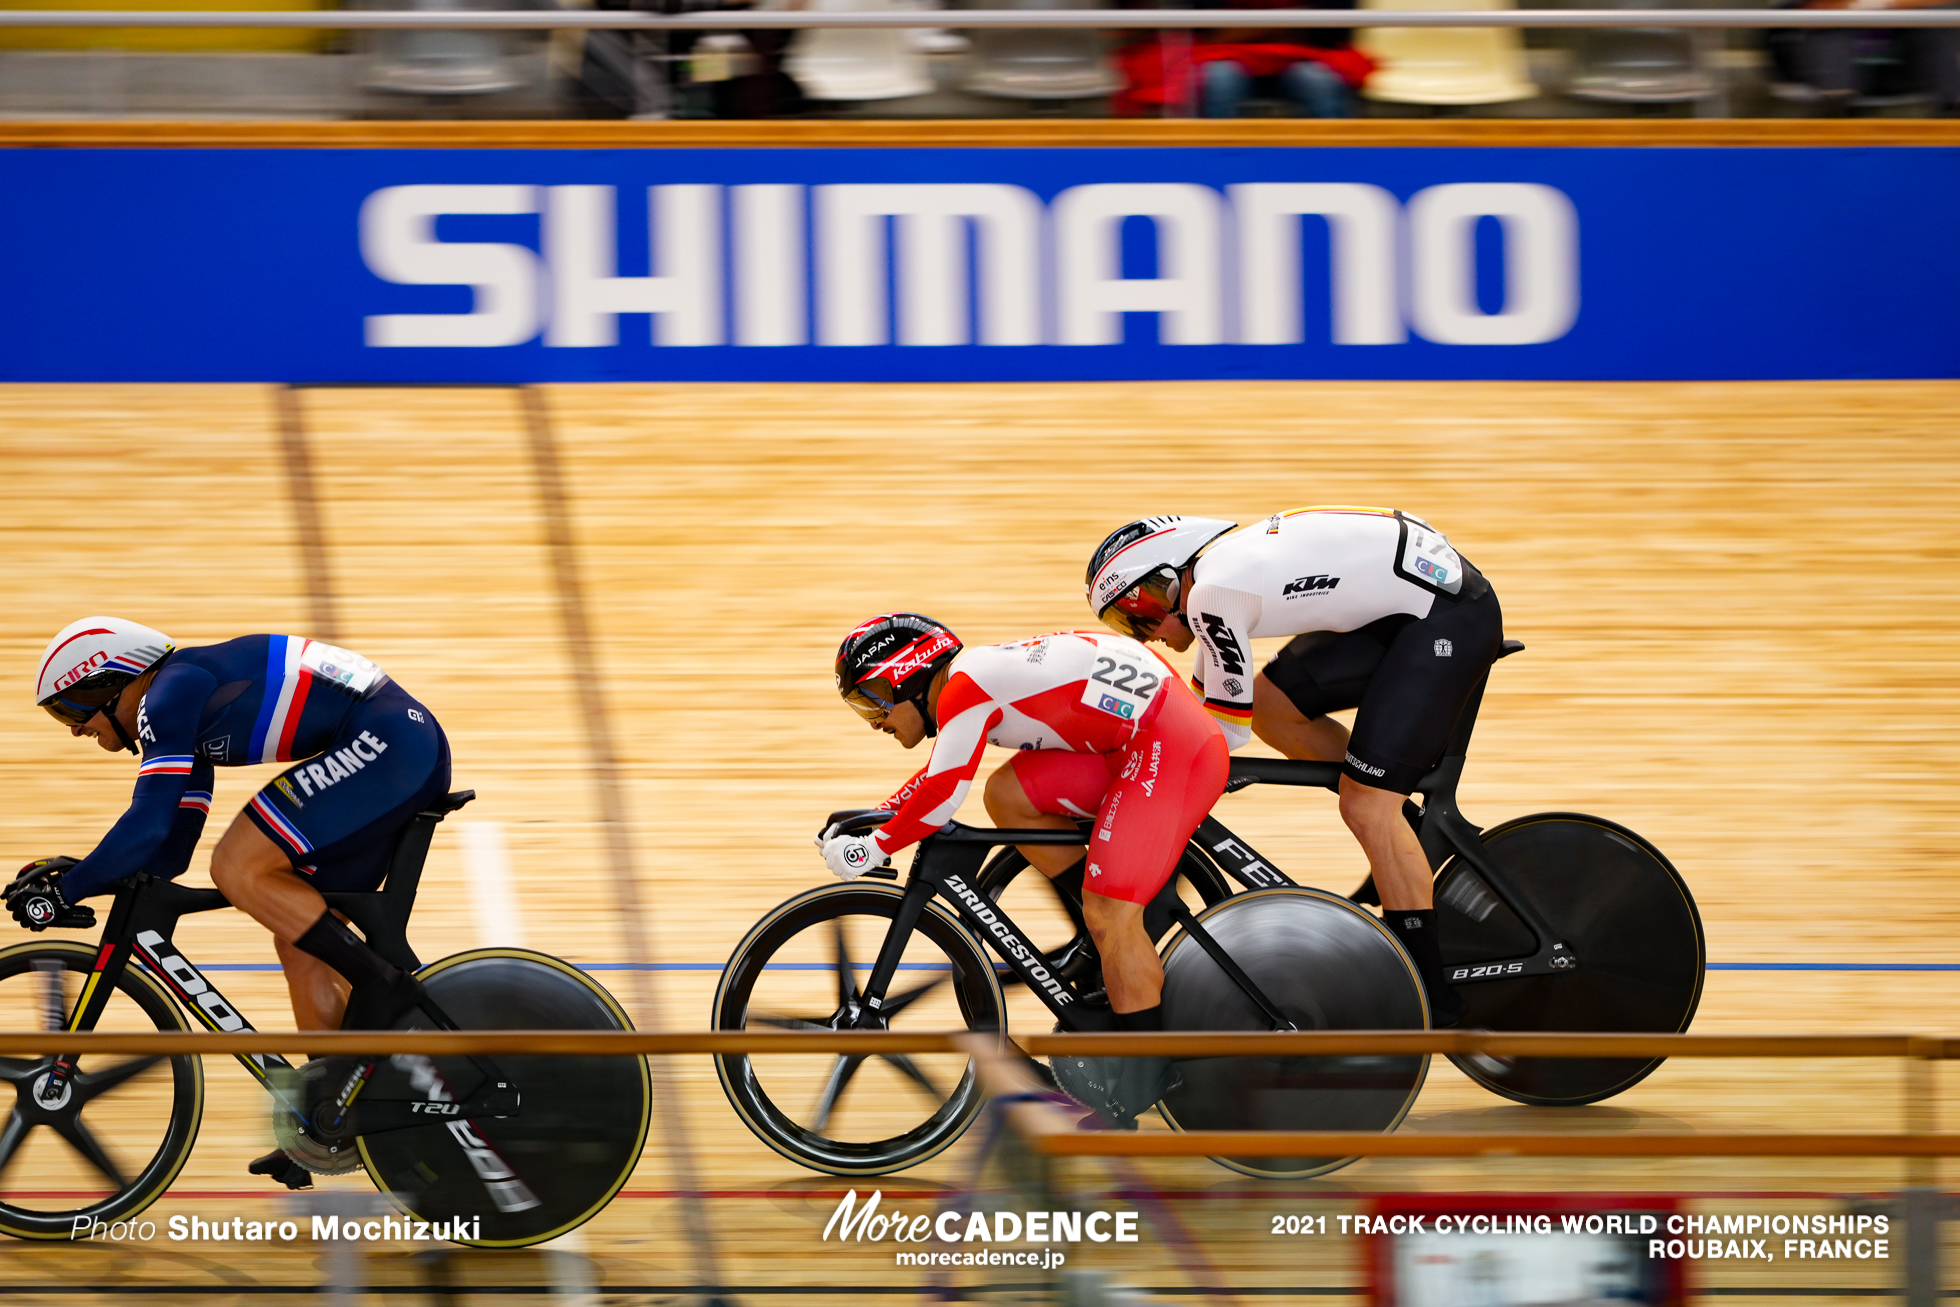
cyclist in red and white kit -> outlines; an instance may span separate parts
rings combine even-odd
[[[893,612],[867,621],[845,638],[835,665],[839,691],[853,709],[908,750],[933,737],[932,755],[924,767],[882,805],[894,815],[872,835],[832,835],[822,841],[824,859],[836,875],[849,880],[950,822],[973,783],[988,743],[1018,751],[988,779],[983,796],[991,819],[1004,827],[1069,829],[1077,818],[1094,818],[1088,847],[1030,846],[1019,849],[1031,865],[1052,878],[1071,877],[1080,864],[1084,918],[1101,957],[1106,990],[1120,1030],[1161,1031],[1163,970],[1143,924],[1143,909],[1166,883],[1193,832],[1223,792],[1229,765],[1225,735],[1164,661],[1135,640],[1100,632],[1060,632],[966,650],[946,627],[917,614]],[[1090,1105],[1121,1126],[1167,1091],[1171,1072],[1166,1058],[1103,1059],[1091,1075],[1103,1091]]]
[[[1407,513],[1381,508],[1323,506],[1278,513],[1241,531],[1230,521],[1172,516],[1141,519],[1111,533],[1091,559],[1086,578],[1091,606],[1110,627],[1140,640],[1162,640],[1178,652],[1200,644],[1192,679],[1235,750],[1255,735],[1288,757],[1342,762],[1341,814],[1366,854],[1387,925],[1408,950],[1424,978],[1435,1026],[1455,1025],[1464,1007],[1446,982],[1437,939],[1430,867],[1403,813],[1403,802],[1440,758],[1464,705],[1499,652],[1503,639],[1501,607],[1489,583],[1432,525]],[[1294,637],[1255,675],[1250,641],[1267,636]],[[1352,733],[1326,714],[1357,708]]]

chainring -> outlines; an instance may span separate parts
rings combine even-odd
[[[1110,1102],[1110,1090],[1097,1079],[1096,1072],[1104,1065],[1103,1060],[1074,1055],[1057,1054],[1049,1059],[1050,1068],[1060,1089],[1085,1108],[1103,1114],[1108,1114]]]
[[[287,1105],[286,1098],[304,1096],[306,1079],[303,1072],[297,1068],[274,1072],[273,1129],[276,1143],[298,1165],[315,1174],[336,1175],[351,1172],[363,1166],[354,1137],[332,1142],[323,1142],[308,1133],[298,1113]]]

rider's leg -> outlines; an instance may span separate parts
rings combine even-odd
[[[1361,784],[1350,775],[1340,777],[1339,802],[1341,817],[1362,847],[1385,908],[1424,909],[1433,907],[1433,880],[1427,859],[1401,808],[1407,795]]]
[[[1436,1027],[1454,1025],[1463,1016],[1463,1002],[1448,984],[1440,952],[1434,908],[1432,872],[1415,835],[1402,813],[1403,793],[1360,784],[1350,775],[1343,775],[1340,784],[1340,809],[1342,817],[1365,851],[1383,907],[1383,922],[1408,951],[1421,976]]]
[[[995,825],[1002,828],[1072,830],[1076,825],[1074,817],[1041,808],[1030,797],[1015,764],[1025,758],[1032,758],[1037,751],[1029,751],[997,769],[988,779],[983,792],[985,808]],[[1028,845],[1016,847],[1029,864],[1051,879],[1059,877],[1083,861],[1084,849],[1069,845]],[[1055,751],[1048,751],[1052,756],[1088,759],[1100,776],[1104,788],[1107,784],[1107,771],[1099,755],[1062,755]]]
[[[335,1030],[340,1028],[345,1012],[349,988],[343,977],[320,960],[275,936],[275,948],[285,975],[296,1020],[296,1030]]]
[[[1084,916],[1102,958],[1103,974],[1112,1009],[1121,1016],[1159,1007],[1163,982],[1162,964],[1141,923],[1145,904],[1107,897],[1090,889],[1083,897]]]
[[[1105,981],[1119,1029],[1132,1032],[1163,1029],[1163,969],[1142,922],[1145,908],[1169,879],[1192,833],[1222,793],[1230,769],[1223,731],[1191,695],[1168,688],[1155,706],[1156,719],[1109,762],[1115,774],[1099,807],[1086,862],[1085,918],[1102,954]],[[1103,1089],[1101,1110],[1117,1126],[1132,1126],[1136,1114],[1157,1100],[1176,1083],[1171,1060],[1158,1054],[1079,1060]]]
[[[323,961],[297,949],[296,942],[327,910],[323,897],[294,873],[289,856],[277,847],[241,812],[234,820],[212,854],[212,881],[230,902],[272,932],[285,975],[298,1029],[337,1029],[346,1005],[338,974]]]
[[[1349,737],[1347,726],[1329,716],[1322,715],[1310,718],[1262,670],[1254,679],[1253,733],[1262,741],[1288,758],[1304,760],[1339,761],[1344,757]]]
[[[229,901],[266,927],[281,944],[346,979],[351,987],[346,1007],[352,1010],[356,1028],[388,1022],[413,997],[413,982],[372,950],[328,910],[322,895],[293,872],[290,857],[241,812],[214,850],[211,867],[213,882]],[[320,976],[315,968],[286,972],[289,991],[299,1028],[321,1028],[313,1024],[327,1015],[320,1008]],[[346,1020],[349,1011],[342,1009],[334,1028]]]

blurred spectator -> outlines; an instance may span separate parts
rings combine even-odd
[[[585,116],[663,118],[676,113],[729,118],[760,118],[797,114],[804,109],[802,93],[781,65],[794,32],[762,29],[742,33],[590,31],[586,34],[575,98]],[[751,0],[594,0],[594,7],[604,10],[634,10],[673,14],[706,11],[800,6],[755,5]]]
[[[1375,66],[1372,58],[1352,48],[1350,28],[1210,29],[1183,40],[1180,34],[1146,35],[1120,48],[1115,58],[1128,83],[1112,102],[1112,112],[1121,117],[1196,111],[1206,118],[1244,117],[1248,102],[1258,98],[1277,98],[1308,117],[1345,117],[1351,113],[1352,98]],[[1228,5],[1221,0],[1204,0],[1196,7],[1353,9],[1355,0],[1242,0]]]
[[[1946,27],[1911,29],[1867,29],[1847,28],[1775,29],[1766,35],[1779,79],[1811,88],[1818,112],[1829,117],[1849,112],[1856,98],[1926,95],[1934,99],[1936,112],[1950,115],[1960,111],[1960,29]],[[1778,8],[1845,9],[1906,9],[1946,7],[1951,0],[1782,0]],[[1885,79],[1895,69],[1899,78]]]

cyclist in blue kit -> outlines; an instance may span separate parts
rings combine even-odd
[[[79,904],[136,871],[171,879],[185,871],[210,809],[215,767],[293,761],[234,818],[212,854],[211,879],[226,898],[273,933],[299,1029],[386,1029],[414,1005],[420,986],[376,953],[327,908],[321,891],[369,891],[383,880],[399,829],[450,787],[450,750],[435,716],[365,657],[331,645],[287,635],[250,635],[209,646],[180,649],[161,632],[124,619],[92,616],[67,626],[50,641],[37,672],[36,701],[72,731],[111,752],[125,749],[141,758],[130,807],[85,859],[47,858],[25,867],[6,892],[7,907],[30,930],[92,925],[93,911]],[[286,1178],[270,1167],[277,1154],[253,1164],[254,1171]]]

